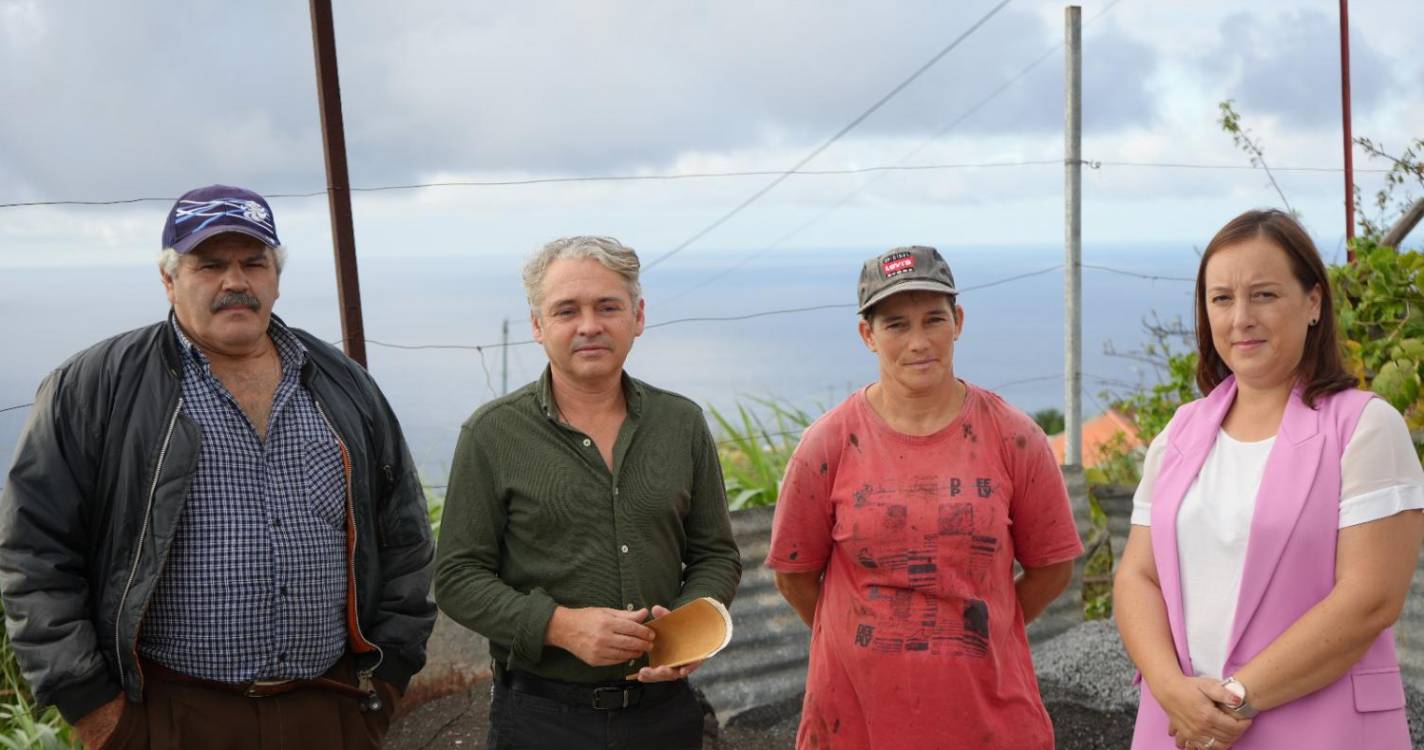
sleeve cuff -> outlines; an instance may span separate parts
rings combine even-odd
[[[1141,506],[1135,504],[1130,515],[1130,525],[1143,526],[1151,526],[1151,506]]]
[[[1339,516],[1338,529],[1341,529],[1386,518],[1403,511],[1424,509],[1424,486],[1408,484],[1383,488],[1341,501]]]
[[[120,687],[109,674],[107,668],[101,668],[90,676],[83,680],[57,691],[41,700],[53,704],[71,726],[121,693]]]
[[[1039,568],[1075,560],[1084,554],[1085,548],[1079,540],[1075,545],[1047,554],[1042,555],[1032,559],[1018,559],[1019,565],[1029,568]]]
[[[394,687],[403,695],[407,689],[410,679],[417,670],[406,660],[395,653],[393,648],[385,651],[381,664],[375,671],[374,676],[383,682]]]
[[[558,604],[541,588],[534,588],[529,593],[525,611],[521,617],[515,639],[511,646],[511,657],[525,664],[532,665],[537,664],[541,661],[548,624]]]

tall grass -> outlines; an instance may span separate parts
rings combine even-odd
[[[719,451],[730,510],[775,505],[786,466],[804,431],[814,418],[802,410],[767,399],[752,399],[762,413],[738,403],[735,414],[725,414],[714,407],[708,409],[717,427]]]
[[[0,629],[0,747],[9,750],[79,750],[81,746],[71,727],[63,720],[56,708],[49,706],[40,711],[22,676],[7,634]]]

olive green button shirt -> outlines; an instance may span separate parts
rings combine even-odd
[[[508,667],[551,678],[584,683],[620,679],[646,660],[594,668],[562,649],[544,644],[544,635],[556,604],[571,607],[597,606],[635,610],[658,604],[671,608],[706,595],[730,605],[741,574],[740,556],[732,536],[716,447],[697,404],[623,375],[628,414],[615,441],[611,473],[590,437],[559,420],[548,369],[538,381],[478,409],[463,425],[452,464],[437,552],[435,592],[439,607],[455,621],[489,638],[492,657]]]

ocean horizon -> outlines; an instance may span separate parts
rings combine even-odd
[[[859,339],[853,302],[859,266],[876,248],[783,251],[717,277],[738,255],[683,259],[646,270],[643,281],[649,327],[635,344],[626,367],[633,376],[722,410],[768,398],[818,415],[876,377],[876,360]],[[460,425],[477,406],[501,393],[506,371],[510,391],[538,377],[546,362],[542,349],[529,342],[529,321],[519,278],[520,257],[363,258],[360,279],[370,369],[400,419],[425,482],[443,485]],[[940,244],[962,290],[965,330],[956,347],[955,368],[960,378],[993,390],[1024,411],[1063,407],[1063,249],[1045,246],[958,247]],[[7,355],[0,371],[0,409],[29,403],[42,377],[71,355],[109,336],[163,319],[169,307],[153,265],[10,268],[0,275],[0,315],[12,323],[0,331],[0,349]],[[1156,382],[1151,366],[1104,353],[1106,344],[1124,352],[1139,347],[1145,339],[1144,318],[1191,320],[1191,283],[1130,275],[1192,278],[1198,259],[1191,243],[1084,247],[1083,263],[1112,269],[1083,268],[1084,417],[1106,408],[1104,392],[1122,393],[1128,385]],[[340,337],[331,255],[294,255],[284,273],[275,312],[289,323],[335,343]],[[29,409],[0,413],[0,454],[9,459]],[[404,349],[387,346],[481,346],[486,349]],[[510,330],[507,361],[499,345],[506,318]]]

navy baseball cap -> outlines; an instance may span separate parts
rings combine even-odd
[[[205,240],[222,233],[240,233],[254,238],[271,247],[280,245],[272,212],[266,200],[259,194],[242,188],[223,185],[212,185],[191,190],[179,198],[170,211],[165,224],[162,241],[164,248],[172,248],[180,254],[188,252]]]

